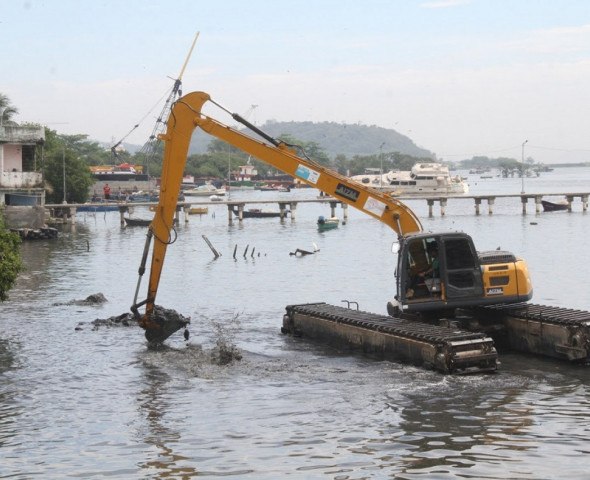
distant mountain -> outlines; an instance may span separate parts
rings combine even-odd
[[[258,128],[275,138],[285,134],[289,135],[296,139],[307,142],[317,142],[331,159],[342,153],[350,158],[356,155],[373,155],[379,153],[382,145],[382,152],[398,152],[418,157],[434,157],[433,153],[416,145],[409,137],[403,135],[392,129],[387,129],[376,126],[368,126],[356,124],[343,124],[332,122],[285,122],[269,121]],[[208,134],[198,130],[193,136],[190,153],[205,153],[211,138]]]
[[[434,154],[428,150],[419,147],[408,137],[392,129],[388,129],[372,125],[346,124],[331,122],[287,122],[269,121],[258,128],[275,138],[284,135],[289,135],[295,139],[307,142],[316,142],[331,159],[340,154],[344,154],[349,159],[356,155],[374,155],[380,152],[398,152],[418,157],[428,157],[435,158]],[[188,154],[198,154],[205,153],[213,137],[197,129],[194,134]],[[122,145],[128,152],[132,154],[140,150],[143,146],[124,143]],[[111,145],[105,144],[105,148],[110,148]]]

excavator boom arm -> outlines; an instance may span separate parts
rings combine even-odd
[[[156,331],[162,328],[151,319],[168,244],[171,243],[171,230],[192,133],[197,127],[287,174],[389,225],[399,236],[422,231],[420,221],[408,207],[398,200],[384,193],[354,181],[295,153],[291,147],[263,134],[264,138],[270,141],[270,145],[246,135],[203,114],[201,109],[205,103],[211,100],[208,94],[201,92],[192,92],[179,99],[172,107],[165,134],[160,136],[165,143],[159,203],[148,236],[146,251],[152,235],[155,240],[152,257],[147,299],[140,304],[134,303],[132,310],[137,313],[137,306],[146,304],[146,313],[140,320],[140,325],[157,338],[162,337]],[[234,118],[241,121],[239,115],[233,114]],[[140,267],[140,277],[145,266]]]
[[[202,114],[194,106],[203,105],[210,97],[204,92],[194,92],[180,99],[178,103],[184,103],[196,113],[192,120],[195,125],[216,138],[220,139],[287,174],[343,202],[356,208],[388,225],[400,235],[421,231],[422,227],[418,218],[405,204],[386,194],[352,180],[312,161],[296,154],[290,146],[277,141],[273,146],[255,139]]]

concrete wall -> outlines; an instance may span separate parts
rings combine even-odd
[[[45,226],[45,209],[40,206],[29,207],[25,206],[4,206],[2,210],[7,228],[32,228],[36,229]]]
[[[4,171],[10,172],[13,171],[22,172],[22,145],[7,144],[1,146],[4,150],[3,154],[4,156]]]

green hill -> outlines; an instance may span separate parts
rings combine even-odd
[[[285,134],[305,142],[316,142],[330,158],[342,154],[349,158],[358,155],[372,155],[381,152],[398,152],[418,157],[434,157],[433,153],[416,145],[411,139],[393,130],[380,127],[355,124],[344,124],[332,122],[285,122],[269,121],[258,128],[275,138]],[[212,137],[198,130],[193,137],[190,153],[204,153]]]

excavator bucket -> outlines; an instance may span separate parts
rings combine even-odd
[[[151,343],[162,343],[169,337],[180,329],[187,327],[190,322],[190,318],[182,315],[172,309],[166,309],[156,305],[148,320],[145,317],[141,323],[145,331],[145,338]]]

